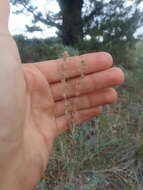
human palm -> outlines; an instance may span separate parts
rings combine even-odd
[[[1,25],[3,29],[0,35],[0,62],[1,64],[0,79],[1,92],[0,97],[0,111],[1,115],[0,122],[0,168],[1,166],[0,178],[3,184],[2,189],[32,189],[40,179],[47,165],[48,160],[55,138],[69,127],[65,113],[65,107],[63,95],[64,88],[60,78],[59,68],[62,68],[63,60],[61,59],[30,64],[21,64],[18,51],[14,41],[5,27],[6,26],[5,21]],[[122,71],[117,68],[111,68],[112,64],[112,59],[110,55],[106,53],[94,53],[75,57],[67,58],[68,65],[66,73],[68,81],[69,90],[67,95],[69,100],[73,103],[75,102],[75,89],[77,81],[80,80],[80,64],[77,64],[82,60],[84,60],[86,64],[85,76],[80,83],[77,111],[74,119],[77,125],[78,124],[95,116],[101,112],[102,105],[113,103],[117,100],[117,93],[111,87],[122,83],[124,77]],[[3,9],[8,10],[7,1],[2,0],[3,5]],[[5,11],[2,16],[5,18],[9,16]],[[7,183],[7,179],[9,176],[9,183]]]

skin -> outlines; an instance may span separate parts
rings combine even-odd
[[[64,63],[62,59],[47,61],[31,64],[24,64],[22,65],[17,47],[8,30],[9,6],[9,0],[1,0],[0,11],[0,85],[0,189],[5,190],[32,190],[39,181],[48,163],[48,159],[52,149],[55,138],[62,133],[69,127],[64,113],[63,87],[60,81],[60,77],[58,67]],[[74,102],[75,82],[80,79],[79,66],[77,63],[84,59],[86,63],[86,67],[85,78],[82,80],[80,88],[80,95],[77,100],[81,103],[77,107],[78,111],[75,117],[76,123],[77,125],[101,113],[102,106],[106,104],[111,104],[117,101],[117,95],[116,91],[112,89],[112,86],[120,85],[124,80],[124,75],[120,68],[112,67],[113,60],[109,54],[104,52],[88,54],[80,56],[68,58],[67,76],[69,79],[68,84],[70,87],[68,94],[68,98]]]

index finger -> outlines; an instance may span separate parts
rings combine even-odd
[[[81,74],[80,71],[81,64],[78,64],[82,61],[86,62],[85,63],[85,69],[86,67],[84,74],[88,74],[101,71],[108,69],[112,66],[113,62],[112,56],[108,53],[102,52],[97,52],[99,53],[95,53],[85,54],[80,56],[68,57],[67,58],[66,62],[68,62],[68,64],[66,70],[66,79],[68,79],[79,76]],[[53,83],[58,82],[61,80],[60,71],[60,65],[62,66],[64,63],[63,59],[56,59],[58,60],[54,60],[39,62],[35,63],[34,65],[38,67],[38,68],[44,75],[47,79],[49,83]]]

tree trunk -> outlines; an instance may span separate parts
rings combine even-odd
[[[70,45],[72,46],[77,44],[82,40],[83,36],[83,31],[82,14],[82,10],[83,0],[58,0],[60,5],[63,18],[62,34],[63,44],[66,45]]]

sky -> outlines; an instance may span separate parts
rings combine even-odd
[[[16,10],[15,5],[14,7],[11,3],[11,9],[9,23],[9,29],[12,35],[17,34],[23,34],[27,36],[29,38],[37,37],[44,38],[55,36],[56,36],[56,33],[57,29],[53,27],[54,28],[48,28],[47,30],[47,27],[43,25],[41,25],[39,26],[43,28],[43,32],[35,32],[31,34],[32,33],[26,33],[25,30],[25,24],[30,25],[32,19],[31,14],[30,14],[26,16],[23,14],[19,14],[17,15],[13,13],[12,12]],[[56,13],[57,11],[58,13],[60,9],[58,3],[57,4],[56,0],[44,0],[40,1],[38,0],[34,0],[34,5],[38,6],[38,9],[42,10],[43,8],[43,7],[47,6],[49,11],[51,10]],[[47,5],[48,2],[48,7]]]
[[[26,36],[28,37],[26,38],[34,38],[32,37],[41,38],[45,38],[49,37],[56,36],[56,33],[57,29],[53,27],[54,28],[48,28],[45,26],[40,24],[39,26],[42,27],[43,31],[44,32],[40,32],[28,33],[25,31],[25,24],[30,25],[31,21],[31,13],[28,13],[30,14],[26,16],[23,14],[18,14],[18,15],[11,13],[15,10],[15,6],[11,5],[11,10],[9,22],[9,29],[12,35],[17,34],[22,34]],[[48,7],[48,9],[47,11],[49,11],[51,10],[56,13],[59,12],[60,9],[58,4],[56,0],[41,0],[43,1],[36,0],[32,0],[34,1],[34,5],[38,6],[38,9],[41,10],[43,9],[44,12],[43,6],[44,7]],[[143,34],[143,27],[142,27],[137,31],[136,35],[139,34]],[[128,3],[132,3],[133,0],[128,0]],[[142,2],[141,9],[143,9],[143,4]],[[47,5],[48,2],[48,6]]]

